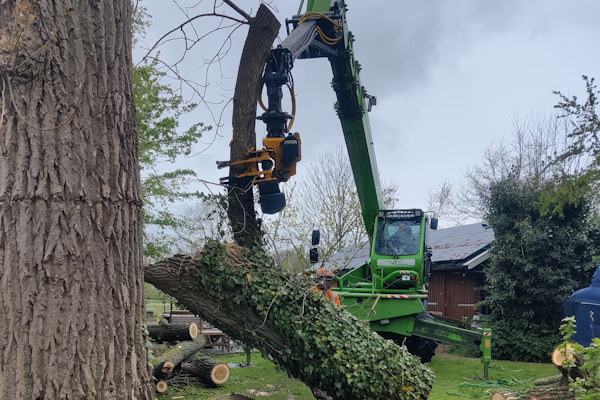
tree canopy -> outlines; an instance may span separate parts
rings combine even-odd
[[[545,362],[552,349],[561,341],[557,331],[562,317],[562,301],[575,290],[588,285],[593,269],[592,258],[597,252],[600,236],[598,225],[590,224],[591,204],[589,200],[569,201],[564,204],[562,216],[553,216],[541,213],[535,205],[541,195],[561,190],[555,182],[530,178],[523,180],[510,176],[492,185],[488,219],[496,234],[490,266],[486,267],[486,291],[488,295],[484,303],[489,309],[489,315],[495,334],[494,354],[501,358]]]

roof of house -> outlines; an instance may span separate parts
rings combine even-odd
[[[489,258],[489,251],[494,238],[494,230],[484,223],[477,223],[428,232],[428,244],[432,249],[432,258],[433,268],[444,266],[464,267],[472,269]],[[330,259],[323,262],[324,267],[334,270],[356,268],[370,261],[370,249],[367,241],[362,244],[348,247],[337,253]]]
[[[483,222],[461,226],[431,231],[429,235],[429,245],[432,249],[432,261],[434,264],[450,262],[457,262],[466,261],[475,257],[484,251],[489,250],[490,246],[494,239],[494,234],[493,229]]]
[[[358,268],[359,267],[370,261],[370,251],[369,242],[367,241],[358,245],[350,246],[335,254],[328,260],[323,260],[323,265],[331,270],[350,269]]]

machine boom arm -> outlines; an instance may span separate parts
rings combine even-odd
[[[272,53],[267,65],[264,76],[269,103],[267,111],[260,117],[267,125],[268,137],[280,137],[284,135],[286,123],[291,117],[281,110],[282,86],[291,82],[289,74],[296,58],[308,58],[327,57],[331,65],[333,76],[332,86],[337,96],[336,110],[341,123],[360,202],[366,230],[371,239],[373,235],[375,219],[379,210],[383,208],[383,200],[370,126],[367,112],[375,102],[375,98],[367,94],[359,79],[360,64],[355,60],[353,53],[353,36],[347,29],[345,13],[346,7],[343,1],[308,0],[306,13],[286,21],[295,28],[289,35]]]

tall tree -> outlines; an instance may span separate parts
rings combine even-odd
[[[581,166],[576,174],[561,176],[561,185],[555,192],[549,193],[540,200],[540,209],[545,213],[562,215],[564,206],[570,202],[582,200],[591,195],[595,205],[596,221],[600,225],[600,201],[598,189],[600,185],[600,118],[598,114],[600,103],[598,99],[600,93],[594,79],[584,75],[583,79],[586,84],[586,92],[585,101],[581,102],[577,96],[568,97],[558,91],[554,92],[560,97],[559,103],[555,106],[559,111],[559,117],[564,119],[570,126],[568,137],[572,140],[565,150],[554,157],[552,165],[575,161]]]
[[[185,225],[185,220],[170,209],[173,203],[200,196],[199,192],[188,189],[189,185],[198,181],[196,172],[190,169],[169,169],[167,164],[171,164],[180,156],[186,156],[191,153],[192,147],[211,126],[206,126],[202,123],[195,123],[183,130],[179,128],[179,118],[195,109],[196,104],[187,102],[168,85],[160,81],[166,74],[157,68],[157,60],[137,66],[133,70],[137,122],[139,133],[139,157],[142,174],[142,192],[144,197],[145,247],[145,255],[157,260],[174,246],[174,236],[171,231]]]
[[[143,320],[142,229],[142,209],[131,63],[131,3],[102,0],[63,3],[44,0],[7,0],[0,3],[0,69],[2,80],[2,109],[0,153],[0,338],[0,399],[117,398],[150,399],[153,393],[141,330]]]
[[[494,229],[495,239],[490,265],[486,269],[487,290],[488,296],[484,303],[489,306],[491,323],[495,332],[494,352],[497,357],[527,361],[547,361],[552,350],[561,341],[558,331],[562,314],[562,301],[575,290],[588,285],[593,271],[592,258],[600,244],[598,228],[589,222],[590,202],[586,200],[565,202],[562,215],[543,215],[536,206],[542,194],[555,191],[559,186],[556,181],[546,181],[534,178],[524,179],[510,176],[491,185],[490,211],[487,219]]]
[[[510,176],[525,180],[532,177],[536,179],[555,180],[568,173],[576,173],[580,167],[580,160],[576,157],[558,162],[552,162],[556,154],[562,154],[573,142],[568,136],[571,128],[567,122],[558,118],[555,114],[545,115],[541,114],[514,120],[511,140],[495,142],[485,149],[481,161],[467,170],[462,184],[452,187],[447,183],[442,184],[435,190],[429,194],[429,203],[445,219],[457,224],[472,220],[480,221],[485,219],[489,206],[491,186],[496,183]]]

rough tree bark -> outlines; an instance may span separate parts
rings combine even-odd
[[[233,136],[230,146],[230,161],[242,160],[248,151],[256,147],[255,123],[256,119],[256,108],[262,87],[262,73],[273,42],[278,34],[280,23],[264,4],[261,4],[255,16],[250,23],[250,27],[241,56],[233,99]],[[229,175],[230,185],[228,193],[228,215],[236,242],[245,247],[252,247],[260,243],[260,228],[256,218],[252,186],[254,181],[250,178],[234,178],[243,169],[238,166],[231,166]]]
[[[223,245],[210,241],[203,251],[194,257],[178,255],[145,267],[145,279],[186,306],[189,310],[216,325],[232,337],[262,351],[291,375],[301,380],[314,390],[320,389],[334,399],[426,399],[433,382],[433,373],[406,350],[379,336],[352,315],[313,291],[311,282],[297,277],[280,269],[266,256],[258,251],[249,252],[236,245]]]
[[[2,81],[2,104],[0,134],[0,399],[149,399],[154,397],[141,327],[143,323],[142,209],[131,73],[131,2],[102,0],[87,1],[5,0],[0,2],[0,73]]]

